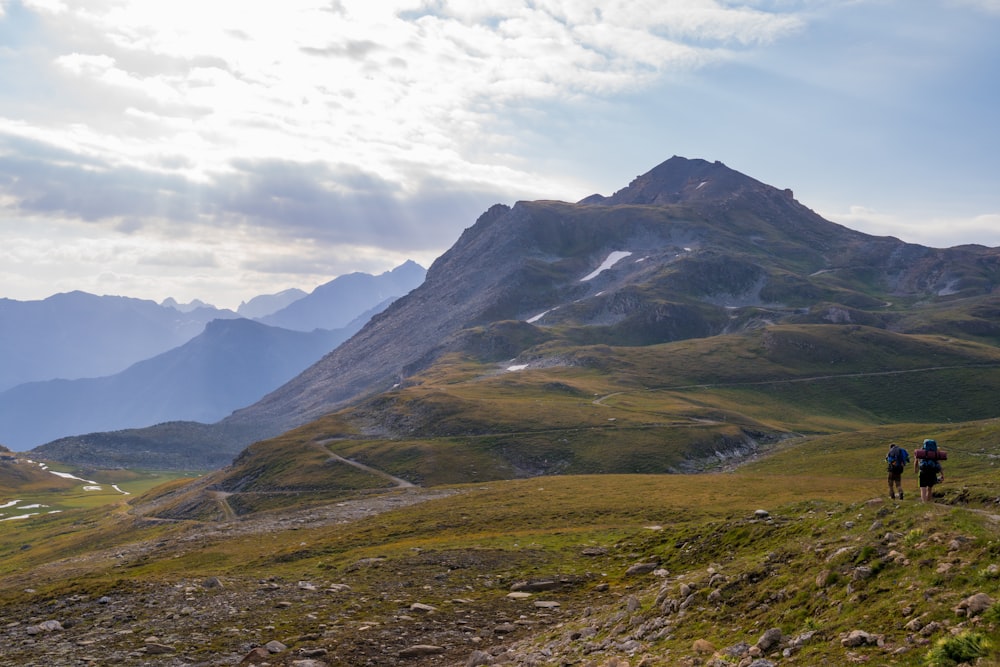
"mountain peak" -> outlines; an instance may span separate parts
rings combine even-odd
[[[719,161],[711,162],[701,159],[689,159],[675,155],[644,174],[636,177],[628,186],[607,197],[593,195],[579,202],[585,204],[619,205],[623,204],[654,205],[674,204],[684,202],[717,200],[726,199],[742,191],[772,188],[731,168]]]

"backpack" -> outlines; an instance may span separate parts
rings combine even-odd
[[[888,471],[892,473],[902,473],[910,459],[907,450],[896,445],[892,445],[886,458],[888,465]]]
[[[935,440],[931,439],[924,439],[923,446],[915,451],[916,458],[921,460],[921,466],[927,460],[936,462],[938,461],[947,460],[947,452],[939,448]],[[940,464],[937,464],[936,468],[940,468]]]

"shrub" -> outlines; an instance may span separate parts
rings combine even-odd
[[[926,667],[953,667],[961,663],[969,663],[978,658],[988,656],[990,649],[990,642],[985,636],[977,632],[964,632],[958,635],[940,638],[926,655],[925,663]]]

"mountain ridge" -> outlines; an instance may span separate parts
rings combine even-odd
[[[543,200],[490,206],[430,267],[422,284],[371,319],[360,331],[293,379],[251,405],[240,408],[217,424],[263,440],[402,385],[448,355],[488,362],[550,354],[544,349],[578,345],[649,345],[744,332],[779,324],[861,325],[895,331],[969,336],[995,345],[1000,338],[995,287],[1000,284],[1000,250],[965,245],[955,249],[930,249],[889,237],[874,237],[826,220],[794,199],[790,190],[778,190],[716,163],[673,157],[609,197],[574,203]],[[613,256],[619,260],[598,271]]]

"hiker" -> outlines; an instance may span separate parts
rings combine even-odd
[[[915,459],[915,470],[918,474],[919,485],[922,502],[931,502],[933,495],[932,489],[935,484],[944,480],[943,468],[938,458],[932,458],[927,454],[934,452],[933,456],[937,457],[938,449],[936,441],[931,439],[925,439],[923,443],[924,456]]]
[[[901,482],[901,477],[909,460],[909,454],[904,448],[900,447],[895,443],[891,443],[886,459],[887,464],[889,493],[891,499],[896,499],[896,490],[901,501],[904,497]]]

